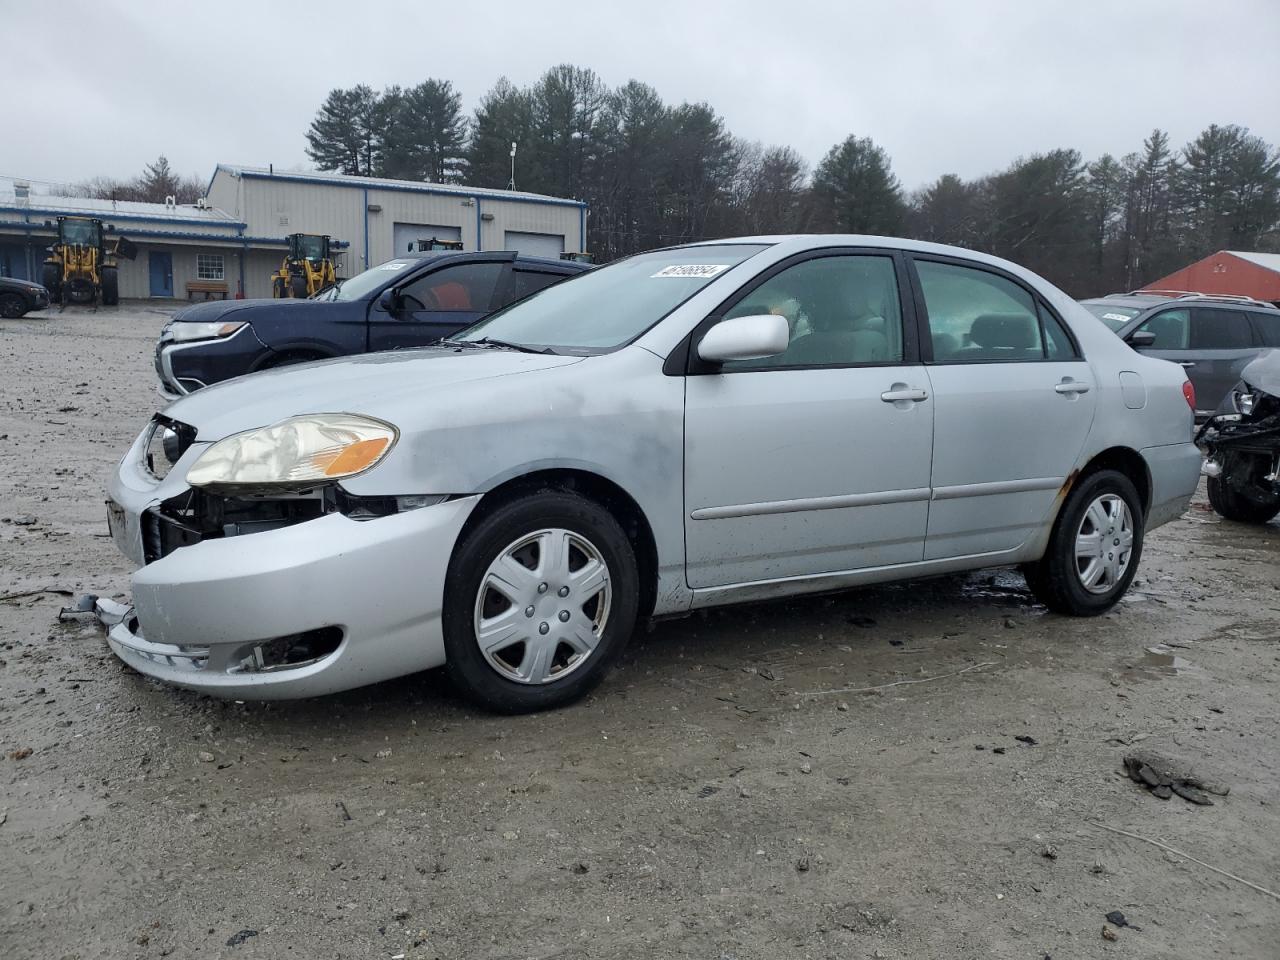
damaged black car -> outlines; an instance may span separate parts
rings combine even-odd
[[[1280,350],[1267,350],[1243,368],[1242,378],[1228,394],[1215,414],[1200,430],[1196,441],[1207,454],[1203,470],[1207,478],[1208,497],[1214,510],[1228,520],[1265,525],[1280,512]]]

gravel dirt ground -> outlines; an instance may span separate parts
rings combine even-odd
[[[1086,621],[1047,615],[1009,570],[715,612],[641,631],[614,677],[582,705],[521,719],[477,714],[434,672],[318,701],[272,704],[220,702],[151,683],[116,662],[96,625],[57,622],[65,596],[45,592],[0,603],[0,958],[560,958],[1260,958],[1280,957],[1280,900],[1187,858],[1280,892],[1280,525],[1254,529],[1220,521],[1199,497],[1185,517],[1150,536],[1134,589],[1111,615]],[[106,535],[102,492],[107,473],[157,405],[150,351],[166,311],[136,303],[116,310],[48,312],[0,325],[0,595],[52,588],[122,596],[130,572]],[[1118,773],[1126,751],[1162,752],[1231,787],[1212,807],[1159,799]],[[1100,828],[1102,824],[1163,842],[1181,855]],[[1119,910],[1132,926],[1107,926],[1105,914]]]

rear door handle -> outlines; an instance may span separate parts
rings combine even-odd
[[[1060,394],[1082,394],[1086,393],[1091,389],[1090,384],[1083,382],[1066,379],[1055,385],[1055,391]]]
[[[909,401],[917,402],[927,400],[929,394],[925,389],[908,387],[904,385],[894,384],[892,389],[884,392],[880,395],[883,402],[890,403]]]

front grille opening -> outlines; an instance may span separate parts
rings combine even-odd
[[[336,626],[329,626],[249,644],[239,650],[232,660],[229,672],[246,673],[274,672],[299,668],[319,662],[336,651],[343,640],[343,629]]]

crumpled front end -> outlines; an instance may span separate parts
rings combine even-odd
[[[296,698],[331,693],[440,665],[445,660],[440,625],[444,580],[453,544],[479,497],[349,497],[337,483],[289,493],[237,497],[212,494],[185,484],[185,473],[207,447],[188,426],[158,417],[122,460],[109,486],[111,532],[121,550],[141,567],[133,576],[133,611],[109,631],[112,651],[134,668],[157,679],[220,696],[242,699]]]

